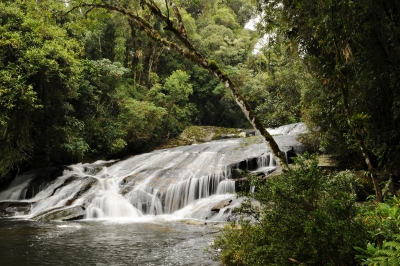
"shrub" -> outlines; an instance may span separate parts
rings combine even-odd
[[[400,265],[400,201],[395,195],[391,198],[387,198],[385,203],[380,203],[371,201],[363,205],[363,207],[360,212],[360,216],[369,233],[368,242],[365,246],[366,248],[357,247],[358,254],[357,258],[361,261],[361,265],[375,266],[384,265]]]
[[[364,244],[366,234],[361,219],[357,218],[356,196],[354,191],[355,185],[355,177],[349,172],[344,172],[334,175],[327,175],[317,167],[318,162],[315,156],[307,155],[296,159],[296,166],[278,176],[265,180],[252,176],[252,184],[256,187],[255,192],[248,194],[240,209],[241,213],[247,215],[238,223],[225,227],[215,241],[213,247],[221,251],[218,256],[225,265],[290,265],[296,264],[305,265],[356,265],[355,257],[356,253],[355,246]],[[251,203],[254,199],[259,202],[259,206]]]

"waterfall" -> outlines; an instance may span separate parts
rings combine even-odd
[[[238,169],[268,173],[276,169],[276,162],[266,146],[260,138],[250,140],[239,138],[235,139],[221,140],[200,144],[160,150],[135,156],[122,161],[99,161],[92,163],[78,164],[58,169],[58,174],[40,173],[32,173],[21,175],[10,184],[9,188],[0,193],[0,214],[14,215],[23,213],[24,217],[36,219],[60,219],[91,219],[125,217],[137,218],[147,215],[172,215],[178,217],[204,219],[221,219],[227,215],[234,206],[235,198],[236,177],[233,170]],[[289,139],[277,136],[286,147],[299,145],[295,140],[294,136]],[[15,210],[14,214],[6,210]]]
[[[112,178],[105,178],[99,180],[99,184],[96,189],[97,190],[94,197],[91,201],[90,205],[87,209],[86,218],[93,218],[116,217],[139,217],[143,214],[125,199],[120,193],[118,193],[119,188],[117,182]]]

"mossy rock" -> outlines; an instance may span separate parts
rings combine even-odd
[[[231,128],[227,128],[212,126],[191,126],[187,128],[179,135],[178,140],[179,140],[188,144],[196,143],[200,143],[226,138],[236,138],[243,137],[243,134],[241,134],[243,130],[239,129]]]
[[[329,170],[339,170],[339,166],[340,166],[339,162],[335,156],[329,155],[322,155],[318,156],[318,167]]]

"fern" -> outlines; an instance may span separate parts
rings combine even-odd
[[[400,242],[394,241],[388,241],[390,242],[386,242],[384,245],[387,247],[389,247],[397,250],[400,251]]]
[[[400,242],[396,241],[391,241],[387,242],[383,241],[382,247],[378,247],[373,243],[367,243],[367,249],[356,248],[356,250],[361,251],[364,255],[357,255],[356,257],[362,260],[362,265],[371,266],[399,266],[400,262]],[[398,241],[399,236],[395,237]]]

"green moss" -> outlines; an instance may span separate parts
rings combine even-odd
[[[250,145],[258,143],[262,143],[262,141],[259,136],[252,136],[247,138],[241,143],[241,147],[246,147]]]
[[[176,139],[171,139],[166,143],[157,148],[170,148],[179,146],[188,145],[195,143],[201,143],[220,139],[225,136],[230,137],[235,137],[239,138],[240,136],[241,130],[233,128],[228,128],[212,126],[188,126]],[[248,138],[255,140],[250,140],[251,143],[244,146],[250,145],[255,142],[257,138]]]
[[[217,65],[216,61],[212,60],[207,60],[208,66],[209,66],[211,70],[215,71],[215,70],[219,69],[218,65]]]
[[[238,130],[233,128],[227,128],[211,126],[190,126],[183,131],[179,137],[179,139],[184,140],[188,140],[192,142],[205,142],[207,141],[221,139],[223,135],[238,135]]]
[[[226,72],[222,71],[218,65],[217,65],[216,61],[212,60],[207,60],[208,65],[211,70],[215,72],[218,76],[223,78],[224,80],[228,79],[228,76]]]

